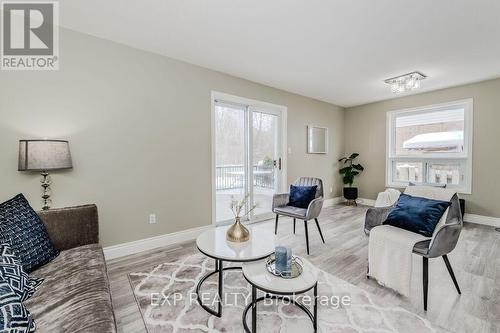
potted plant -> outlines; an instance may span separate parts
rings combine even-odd
[[[359,155],[358,153],[353,153],[348,157],[339,158],[339,162],[343,162],[345,166],[339,169],[339,173],[342,175],[342,179],[345,186],[343,192],[344,198],[351,202],[355,202],[358,197],[358,188],[353,186],[354,181],[354,177],[360,174],[365,168],[360,164],[355,164],[354,161]]]

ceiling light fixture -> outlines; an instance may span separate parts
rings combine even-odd
[[[388,79],[384,80],[384,82],[390,85],[392,92],[397,94],[406,92],[412,90],[420,88],[420,81],[428,77],[417,71],[415,71],[410,73]]]

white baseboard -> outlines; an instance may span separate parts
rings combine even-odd
[[[323,207],[330,207],[335,205],[336,204],[340,203],[344,201],[343,197],[333,197],[335,198],[325,199],[323,203]]]
[[[211,224],[203,227],[194,228],[172,233],[135,241],[115,245],[106,247],[103,249],[106,260],[109,260],[150,250],[160,247],[178,244],[184,242],[194,240],[203,232],[213,227]],[[500,227],[500,218],[465,213],[464,221],[471,223],[496,227]],[[329,207],[344,201],[343,197],[336,197],[334,198],[326,199],[324,202],[324,207]],[[356,202],[363,205],[373,206],[375,201],[370,199],[360,198]]]
[[[375,200],[363,198],[359,198],[356,200],[358,204],[369,206],[374,206],[375,204]]]
[[[342,203],[346,201],[345,200],[343,197],[334,197],[336,198],[325,199],[323,205],[323,207],[330,207],[336,204]],[[356,201],[358,204],[370,206],[374,206],[375,202],[375,200],[368,199],[362,198],[358,198]]]
[[[467,222],[471,223],[484,225],[496,227],[500,227],[500,218],[492,217],[466,213],[464,216],[464,221]]]
[[[150,250],[160,247],[172,245],[196,239],[201,233],[213,227],[211,224],[203,227],[194,228],[172,233],[139,240],[110,246],[103,248],[105,259],[109,260]]]

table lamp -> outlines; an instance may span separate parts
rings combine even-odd
[[[73,168],[72,167],[72,161],[68,141],[62,140],[19,140],[19,148],[18,171],[37,171],[41,173],[42,177],[41,183],[42,191],[43,210],[47,210],[51,207],[50,188],[51,180],[49,176],[49,171]]]

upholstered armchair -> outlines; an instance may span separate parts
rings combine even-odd
[[[293,218],[293,232],[295,235],[296,223],[296,219],[304,220],[307,254],[309,254],[308,223],[309,221],[314,219],[322,240],[325,243],[319,224],[318,219],[317,219],[320,214],[323,204],[323,184],[321,179],[310,177],[301,177],[295,181],[294,185],[299,186],[317,186],[315,199],[311,201],[307,209],[290,206],[287,205],[289,201],[289,193],[275,194],[273,197],[272,212],[276,214],[275,227],[275,234],[277,234],[278,223],[279,215],[281,215]]]
[[[428,281],[428,259],[433,258],[442,257],[449,273],[458,293],[462,294],[447,255],[454,250],[459,238],[463,223],[459,199],[455,192],[451,200],[451,204],[444,214],[447,214],[445,219],[438,224],[430,240],[427,240],[416,243],[412,252],[423,257],[423,290],[424,310],[427,311]],[[387,218],[393,206],[383,207],[369,208],[367,212],[364,227],[365,234],[369,236],[370,230],[375,227],[382,224]],[[430,188],[426,186],[408,186],[404,192],[405,194],[433,199],[440,199],[438,191],[447,191],[441,188]]]

